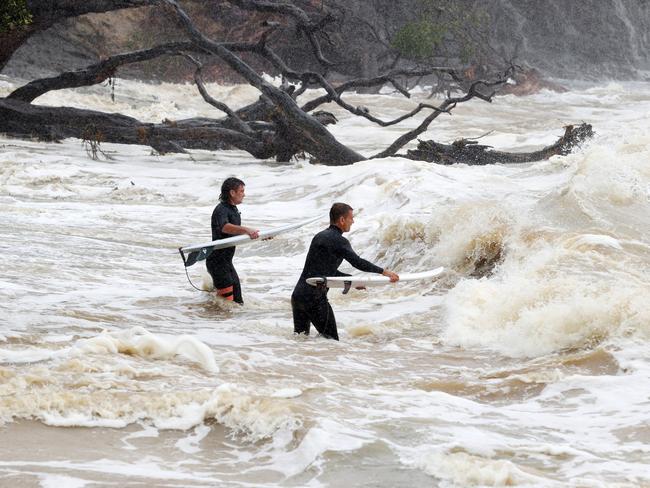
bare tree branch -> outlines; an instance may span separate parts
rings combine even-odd
[[[325,66],[332,66],[335,64],[325,58],[322,52],[319,41],[316,37],[316,32],[320,31],[328,24],[335,20],[331,15],[326,15],[317,22],[313,22],[303,10],[296,6],[289,3],[279,2],[272,2],[264,0],[230,0],[230,3],[237,5],[239,8],[247,10],[288,15],[293,18],[296,23],[298,31],[304,34],[307,38],[318,61]]]
[[[239,118],[237,114],[225,104],[214,99],[208,92],[205,86],[202,76],[202,70],[203,66],[202,63],[188,54],[184,54],[184,56],[197,66],[194,76],[195,82],[201,95],[205,101],[214,107],[228,115],[237,129],[248,135],[252,135],[254,133],[249,126]]]
[[[431,122],[437,118],[442,113],[449,113],[456,105],[448,102],[450,101],[446,100],[439,108],[424,119],[422,123],[416,128],[402,135],[385,150],[371,157],[370,159],[383,158],[393,156],[405,145],[414,139],[420,134],[426,131]]]
[[[355,88],[376,86],[390,83],[401,93],[406,97],[410,99],[410,94],[407,89],[401,86],[396,80],[399,75],[407,78],[414,77],[419,77],[438,72],[448,73],[451,69],[442,66],[423,70],[398,70],[390,72],[385,75],[381,75],[377,77],[368,79],[356,79],[345,82],[334,89],[337,95],[340,95],[346,91]],[[322,104],[336,101],[336,97],[332,97],[329,92],[318,98],[306,103],[302,108],[306,111],[311,111]]]
[[[424,119],[422,123],[416,128],[402,135],[385,150],[371,157],[371,159],[389,157],[395,155],[399,149],[413,140],[427,129],[431,122],[437,118],[442,113],[450,113],[457,104],[465,102],[475,97],[490,102],[497,91],[494,91],[487,96],[479,91],[480,86],[491,87],[503,85],[507,79],[508,70],[496,82],[490,82],[483,80],[479,80],[473,83],[467,93],[461,97],[448,97],[437,110]],[[452,70],[448,73],[458,82],[462,82],[462,78]]]
[[[149,60],[163,55],[178,54],[182,51],[195,49],[193,44],[189,42],[175,42],[161,45],[150,49],[121,54],[114,56],[81,70],[63,73],[54,77],[35,80],[17,89],[7,96],[7,98],[30,102],[49,91],[86,86],[101,83],[107,79],[114,76],[117,68],[123,65]]]
[[[193,41],[202,48],[217,55],[239,74],[271,101],[282,114],[285,120],[286,126],[292,136],[303,141],[305,149],[313,155],[319,153],[324,161],[330,161],[336,164],[348,164],[365,159],[364,157],[337,141],[318,120],[300,109],[290,95],[267,82],[248,65],[220,44],[209,39],[200,32],[175,0],[160,0],[171,6]]]

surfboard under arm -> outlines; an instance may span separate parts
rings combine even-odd
[[[179,252],[183,260],[185,267],[189,267],[199,261],[206,259],[214,250],[219,249],[250,244],[268,238],[274,237],[285,232],[296,229],[303,226],[316,221],[322,217],[317,217],[297,223],[290,224],[276,228],[259,231],[259,239],[251,239],[247,234],[239,235],[202,244],[188,246],[179,248]]]
[[[436,277],[443,273],[445,267],[439,267],[432,270],[418,273],[409,273],[399,274],[400,278],[399,282],[391,283],[388,277],[381,275],[372,275],[368,276],[358,275],[354,276],[318,277],[307,278],[306,281],[309,285],[316,286],[323,286],[329,288],[342,288],[345,295],[351,288],[377,286],[389,284],[397,284],[410,281],[431,279]]]

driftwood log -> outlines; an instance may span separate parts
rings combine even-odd
[[[462,139],[456,141],[451,144],[442,144],[431,140],[427,141],[420,140],[417,149],[407,151],[406,158],[425,161],[448,165],[461,163],[471,165],[526,163],[545,160],[555,155],[566,155],[585,141],[593,136],[593,130],[590,124],[583,123],[577,126],[570,125],[566,126],[564,135],[553,144],[537,151],[517,153],[492,150],[489,146],[478,144],[476,140]]]

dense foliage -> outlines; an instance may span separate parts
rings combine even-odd
[[[4,33],[12,30],[18,27],[30,24],[32,21],[32,16],[26,4],[26,0],[3,0],[0,4],[0,33]]]
[[[405,57],[417,60],[426,60],[434,56],[437,50],[438,46],[442,41],[446,30],[442,26],[436,25],[428,20],[422,20],[409,23],[402,27],[395,35],[391,43],[396,50]]]
[[[418,18],[405,24],[395,33],[391,40],[391,46],[399,52],[401,56],[420,62],[433,61],[433,58],[461,61],[463,63],[482,63],[487,45],[486,29],[489,25],[489,16],[482,10],[474,6],[467,8],[462,3],[452,3],[441,0],[418,0]]]

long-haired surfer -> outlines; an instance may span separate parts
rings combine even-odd
[[[212,240],[216,240],[246,234],[252,239],[257,239],[259,235],[259,230],[246,227],[241,225],[241,216],[237,207],[245,198],[245,185],[243,181],[234,177],[229,177],[221,185],[220,203],[215,207],[211,218]],[[222,249],[215,249],[206,260],[206,267],[212,278],[217,295],[228,300],[243,304],[242,292],[239,278],[232,262],[235,253],[236,247],[229,247]]]

